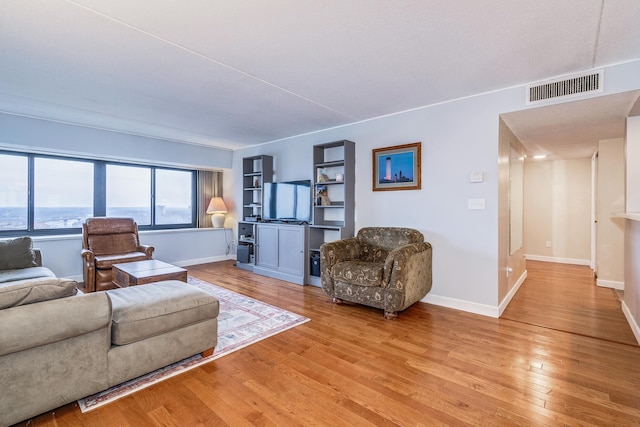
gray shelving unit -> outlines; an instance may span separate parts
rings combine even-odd
[[[266,155],[260,155],[243,158],[243,165],[242,190],[243,192],[242,217],[238,224],[238,247],[237,266],[252,271],[255,264],[254,252],[257,221],[262,216],[263,194],[263,185],[267,182],[272,182],[273,176],[273,157]]]
[[[316,286],[321,286],[318,268],[314,268],[314,264],[319,264],[319,250],[321,245],[326,242],[347,238],[354,236],[355,188],[355,143],[347,140],[341,140],[313,146],[314,188],[313,213],[312,223],[309,227],[308,236],[308,249],[310,266],[307,283]]]

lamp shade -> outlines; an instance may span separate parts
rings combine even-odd
[[[209,214],[223,214],[227,213],[227,209],[223,199],[222,197],[213,197],[210,202],[207,209],[206,213]]]

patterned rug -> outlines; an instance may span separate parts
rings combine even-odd
[[[215,296],[220,301],[220,312],[218,318],[218,341],[213,355],[205,358],[199,354],[121,384],[99,393],[77,400],[80,408],[83,413],[99,407],[161,381],[219,358],[249,345],[304,323],[310,319],[270,305],[192,277],[188,277],[188,283],[205,291]]]

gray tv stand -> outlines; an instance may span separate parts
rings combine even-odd
[[[255,238],[255,264],[252,269],[254,273],[287,281],[304,286],[307,275],[307,249],[308,229],[307,225],[279,223],[270,223],[266,222],[255,224],[256,233]]]

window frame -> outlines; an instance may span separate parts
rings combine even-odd
[[[106,213],[106,165],[126,166],[148,168],[151,172],[151,187],[150,191],[151,211],[151,225],[138,225],[139,230],[162,230],[195,228],[197,223],[197,170],[193,169],[154,165],[138,163],[109,161],[78,157],[65,156],[26,152],[19,152],[7,150],[0,150],[0,155],[9,155],[26,157],[28,166],[27,173],[28,187],[27,202],[27,229],[0,230],[0,238],[20,236],[45,236],[81,234],[82,227],[43,229],[34,229],[35,205],[35,158],[48,158],[62,160],[93,163],[93,217],[104,217]],[[169,170],[191,173],[191,222],[182,224],[165,224],[155,225],[156,213],[155,195],[156,191],[156,170]]]

